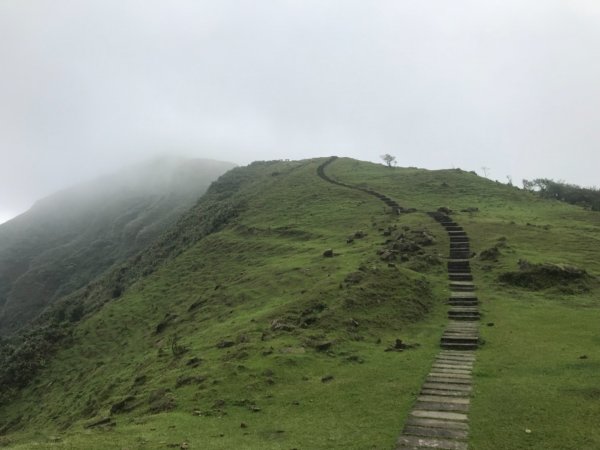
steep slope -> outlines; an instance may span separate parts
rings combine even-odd
[[[426,213],[444,206],[469,235],[472,254],[470,265],[478,289],[483,337],[473,372],[473,396],[469,413],[471,449],[521,449],[598,448],[600,439],[594,419],[600,414],[597,398],[598,343],[600,251],[600,214],[538,197],[460,170],[433,171],[393,168],[341,158],[325,167],[327,178],[342,183],[338,186],[316,176],[326,159],[292,162],[263,162],[230,171],[213,184],[201,201],[156,243],[107,275],[56,305],[44,318],[69,330],[53,357],[43,362],[35,379],[0,409],[0,441],[12,448],[191,448],[273,448],[393,448],[433,362],[447,322],[445,302],[448,296],[445,258],[450,244],[445,231]],[[68,324],[59,320],[76,305],[84,305],[81,321]],[[413,207],[418,211],[397,214]]]
[[[210,183],[234,165],[215,161],[163,158],[151,162],[126,169],[118,173],[62,191],[36,203],[29,211],[7,223],[0,226],[0,334],[8,334],[27,323],[49,304],[83,286],[114,264],[124,260],[148,245],[194,204]]]
[[[110,299],[116,277],[99,280],[83,298],[87,305],[102,305],[96,312],[89,311],[30,386],[1,411],[7,418],[6,439],[45,442],[44,436],[60,434],[64,446],[103,448],[132,445],[153,448],[188,440],[198,448],[273,448],[301,446],[321,449],[338,440],[341,445],[393,442],[402,410],[407,410],[440,334],[441,304],[444,269],[436,254],[446,246],[443,232],[438,243],[424,229],[435,224],[426,214],[400,216],[375,197],[322,181],[315,174],[322,160],[258,163],[226,173],[209,190],[203,199],[156,245],[118,270],[125,291],[118,299]],[[106,415],[115,425],[108,434],[96,427],[81,434],[82,426]],[[406,248],[405,261],[393,261],[389,248],[396,242]],[[206,226],[217,205],[229,205],[216,226]],[[420,346],[405,350],[395,339]],[[40,402],[46,405],[42,413],[32,406]],[[330,247],[335,257],[322,256]],[[44,430],[41,436],[32,435],[33,429]],[[412,238],[424,240],[422,248]]]

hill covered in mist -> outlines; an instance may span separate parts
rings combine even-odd
[[[85,285],[113,265],[126,259],[148,245],[193,205],[215,179],[235,165],[228,163],[208,160],[165,157],[127,168],[116,173],[63,190],[39,201],[27,212],[0,226],[0,335],[6,335],[20,328],[41,312],[47,305]]]
[[[473,394],[470,398],[468,446],[477,450],[599,448],[600,436],[596,422],[600,409],[596,377],[600,355],[597,332],[600,311],[599,214],[459,170],[392,168],[345,158],[312,160],[258,162],[228,171],[180,218],[144,249],[46,309],[30,333],[0,341],[0,445],[18,450],[67,448],[214,449],[338,449],[393,448],[436,356],[448,318],[448,235],[429,213],[442,207],[469,234],[472,275],[476,281],[481,314],[481,340],[473,373]]]

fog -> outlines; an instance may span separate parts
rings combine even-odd
[[[585,185],[597,185],[600,162],[600,57],[600,3],[593,0],[413,1],[315,1],[309,0],[245,1],[7,0],[0,2],[0,222],[28,208],[37,199],[63,187],[161,153],[172,153],[245,163],[258,159],[302,158],[335,154],[375,161],[385,152],[397,156],[399,165],[432,168],[458,167],[483,173],[484,166],[492,179],[549,177]]]

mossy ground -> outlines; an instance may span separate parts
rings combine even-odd
[[[445,205],[456,211],[455,218],[467,231],[477,252],[494,246],[504,237],[499,260],[472,262],[484,314],[482,332],[486,344],[480,349],[475,372],[475,395],[470,416],[472,449],[519,449],[600,448],[600,437],[594,422],[600,412],[597,375],[600,356],[597,328],[600,306],[596,283],[586,293],[553,288],[534,292],[498,282],[499,274],[516,270],[519,258],[536,263],[570,264],[586,269],[592,278],[600,275],[600,214],[538,198],[531,194],[457,170],[392,169],[342,158],[328,167],[328,175],[348,183],[365,184],[397,200],[402,206],[419,208],[418,213],[392,217],[380,201],[363,193],[328,184],[314,175],[321,160],[275,163],[254,168],[256,180],[248,189],[244,211],[222,231],[208,236],[78,325],[71,345],[61,351],[16,402],[2,412],[9,421],[22,415],[20,426],[3,438],[10,448],[162,449],[189,443],[189,448],[324,449],[391,449],[436,353],[445,321],[446,274],[443,266],[426,267],[424,272],[415,272],[409,262],[390,267],[375,255],[386,239],[380,230],[392,225],[427,229],[437,237],[437,244],[426,249],[430,253],[447,254],[444,231],[423,213]],[[110,415],[110,406],[128,397],[132,411],[112,414],[116,427],[84,429],[90,419]],[[421,346],[401,353],[383,351],[398,337]],[[174,335],[187,351],[176,358],[169,345]],[[356,286],[346,282],[347,275],[362,270],[365,278]],[[346,238],[359,229],[368,235],[347,245]],[[339,255],[325,259],[321,253],[330,247]],[[460,213],[467,207],[478,207],[479,213]],[[331,346],[320,351],[314,346],[329,342]],[[220,341],[230,341],[227,348],[216,348]],[[153,414],[148,411],[162,408],[170,410]],[[156,334],[159,322],[165,329]]]

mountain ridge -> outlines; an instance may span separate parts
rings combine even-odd
[[[0,226],[0,315],[0,332],[7,334],[28,322],[47,305],[87,283],[112,265],[128,257],[146,246],[191,206],[217,176],[234,166],[230,164],[207,160],[193,160],[173,158],[162,158],[148,163],[130,167],[113,174],[63,190],[39,201],[27,212]]]

